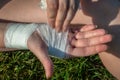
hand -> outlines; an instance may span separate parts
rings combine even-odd
[[[104,43],[110,42],[111,40],[111,35],[104,33],[106,32],[102,29],[98,29],[94,30],[95,28],[95,26],[90,25],[84,26],[80,29],[81,30],[73,34],[74,36],[74,37],[71,41],[71,46],[75,46],[74,47],[70,47],[69,50],[68,56],[69,55],[73,57],[76,57],[87,56],[95,54],[95,53],[104,51],[108,48],[107,47]],[[28,40],[28,47],[33,53],[40,61],[43,64],[45,71],[46,76],[48,79],[51,78],[51,77],[53,73],[53,63],[50,58],[48,54],[48,50],[46,45],[42,39],[41,38],[38,32],[34,32],[30,37]],[[80,32],[81,31],[83,32]]]
[[[66,31],[66,29],[67,29],[69,24],[73,18],[79,6],[79,1],[81,0],[46,0],[47,2],[47,7],[48,21],[51,26],[51,27],[55,28],[58,32],[61,31]]]
[[[71,46],[73,46],[69,49],[70,51],[68,52],[72,52],[67,55],[70,55],[72,57],[79,57],[88,56],[99,53],[99,52],[103,52],[103,51],[107,50],[108,47],[107,47],[106,43],[110,42],[112,40],[112,36],[110,34],[106,34],[106,31],[103,29],[94,29],[97,28],[93,25],[87,25],[83,26],[80,30],[81,31],[77,31],[74,36],[74,38],[72,38],[71,42]]]
[[[28,40],[28,47],[30,50],[31,51],[32,51],[34,55],[38,58],[43,65],[45,70],[46,77],[47,79],[51,78],[51,77],[53,73],[53,64],[48,54],[48,50],[46,45],[42,40],[38,33],[36,32],[34,32],[30,37]]]

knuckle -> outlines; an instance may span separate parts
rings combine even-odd
[[[78,33],[74,36],[78,39],[80,36],[81,38],[80,34],[81,33]]]
[[[83,40],[78,40],[76,43],[76,47],[82,47],[86,46],[86,42]]]
[[[56,26],[54,27],[59,28],[60,24],[56,24]]]
[[[59,23],[55,25],[56,28],[60,28],[61,27],[61,23],[60,25]]]

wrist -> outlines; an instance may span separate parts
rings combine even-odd
[[[6,31],[6,29],[7,23],[0,23],[0,48],[4,48],[5,47],[4,40],[4,35]]]

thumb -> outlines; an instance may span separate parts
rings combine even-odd
[[[41,47],[43,48],[40,48],[36,50],[37,49],[32,50],[32,49],[30,50],[34,53],[32,54],[36,54],[35,55],[40,61],[43,65],[45,70],[46,78],[48,78],[48,79],[52,76],[53,72],[53,63],[49,56],[48,57],[48,53],[46,49],[44,48],[46,47]]]
[[[28,47],[30,50],[31,51],[32,51],[34,55],[38,58],[43,65],[45,70],[46,77],[47,79],[51,78],[51,77],[53,73],[53,63],[48,54],[48,52],[46,44],[45,44],[37,33],[33,33],[28,40]]]

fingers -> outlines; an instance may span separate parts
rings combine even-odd
[[[107,50],[107,46],[103,44],[99,45],[97,45],[88,47],[80,48],[73,48],[73,50],[69,55],[73,56],[74,57],[83,57],[92,55],[96,54],[100,52],[102,52],[106,50]]]
[[[78,32],[75,36],[76,39],[89,38],[99,36],[105,35],[106,33],[107,32],[103,29],[98,29],[89,31],[85,32]]]
[[[59,1],[57,0],[46,0],[47,2],[47,12],[48,22],[50,25],[50,26],[54,28],[55,26],[55,22],[57,14],[58,9],[58,5]]]
[[[32,51],[34,55],[38,58],[43,65],[45,70],[46,77],[49,78],[52,76],[53,72],[53,64],[49,56],[48,57],[47,47],[38,34],[39,33],[34,32],[30,37],[28,40],[28,47],[30,50],[31,51]]]
[[[83,25],[71,24],[69,28],[69,32],[74,33],[79,33],[77,32],[81,33],[84,32],[82,33],[86,32],[91,31],[97,28],[96,25],[88,24],[90,25]]]
[[[79,6],[79,0],[47,0],[47,8],[48,20],[49,24],[59,32],[60,31],[65,31],[73,18],[74,17],[77,10]]]
[[[66,18],[65,19],[63,26],[63,30],[62,28],[63,32],[66,31],[68,26],[75,15],[76,12],[79,6],[79,1],[81,0],[69,0],[70,2],[69,3],[69,7]]]
[[[84,47],[91,46],[104,43],[110,42],[112,40],[112,36],[110,34],[106,34],[106,35],[94,37],[90,38],[86,38],[78,39],[79,40],[74,39],[71,41],[71,45],[77,47]]]
[[[62,28],[64,21],[64,20],[66,17],[68,9],[69,4],[69,0],[59,0],[59,6],[56,19],[55,25],[55,29],[59,32]]]
[[[89,24],[84,26],[79,30],[82,32],[93,30],[93,29],[97,28],[97,25],[95,25]]]

